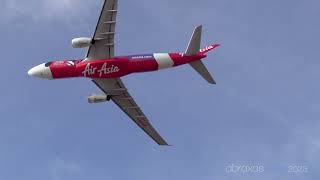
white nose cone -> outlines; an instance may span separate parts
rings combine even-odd
[[[28,71],[28,75],[34,77],[36,77],[44,79],[52,79],[52,74],[50,68],[45,66],[45,62],[44,64],[39,65],[35,67],[34,67]]]

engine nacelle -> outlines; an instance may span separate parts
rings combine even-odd
[[[88,97],[88,102],[91,103],[100,103],[105,102],[110,100],[108,96],[106,95],[93,95]]]
[[[82,38],[76,38],[72,40],[72,47],[75,48],[83,48],[88,47],[92,45],[92,38],[80,37]]]
[[[112,96],[108,95],[93,95],[88,97],[88,102],[91,103],[100,103],[104,102],[109,101],[112,99]]]

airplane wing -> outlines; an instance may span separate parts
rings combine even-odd
[[[118,5],[118,0],[105,0],[96,28],[95,32],[94,32],[92,45],[89,47],[87,55],[85,60],[89,61],[91,60],[104,59],[108,59],[114,57],[114,45],[115,29],[117,13]]]
[[[127,90],[122,81],[120,78],[116,78],[118,79],[94,79],[93,82],[107,95],[111,95],[111,98],[116,105],[125,113],[143,130],[155,141],[160,145],[168,145],[164,139],[159,135],[157,131],[153,128],[148,119],[144,114],[140,108],[136,103]]]
[[[160,145],[168,145],[166,142],[157,132],[152,126],[147,118],[131,96],[128,92],[126,88],[120,78],[115,79],[94,79],[93,82],[107,95],[111,95],[111,98],[116,105],[121,109],[141,128],[154,140]],[[118,0],[105,0],[101,14],[99,18],[95,32],[93,36],[93,41],[91,46],[90,46],[85,60],[88,61],[102,59],[108,59],[114,57],[114,45],[115,29],[117,12],[118,4]]]

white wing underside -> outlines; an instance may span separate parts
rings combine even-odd
[[[143,130],[155,141],[160,145],[168,145],[166,142],[157,132],[152,126],[147,118],[131,96],[120,78],[114,79],[93,79],[93,81],[106,95],[110,95],[113,102],[125,113]],[[114,46],[115,28],[117,15],[118,5],[118,0],[105,0],[101,14],[99,18],[95,32],[93,36],[94,42],[89,48],[85,61],[90,61],[102,59],[109,59],[114,57]]]

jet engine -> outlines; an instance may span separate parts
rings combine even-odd
[[[92,38],[80,37],[82,38],[76,38],[72,40],[72,47],[75,48],[83,48],[91,46],[93,41],[92,42]]]
[[[93,95],[88,97],[88,102],[91,103],[100,103],[104,102],[109,101],[111,100],[111,96],[105,95]]]

